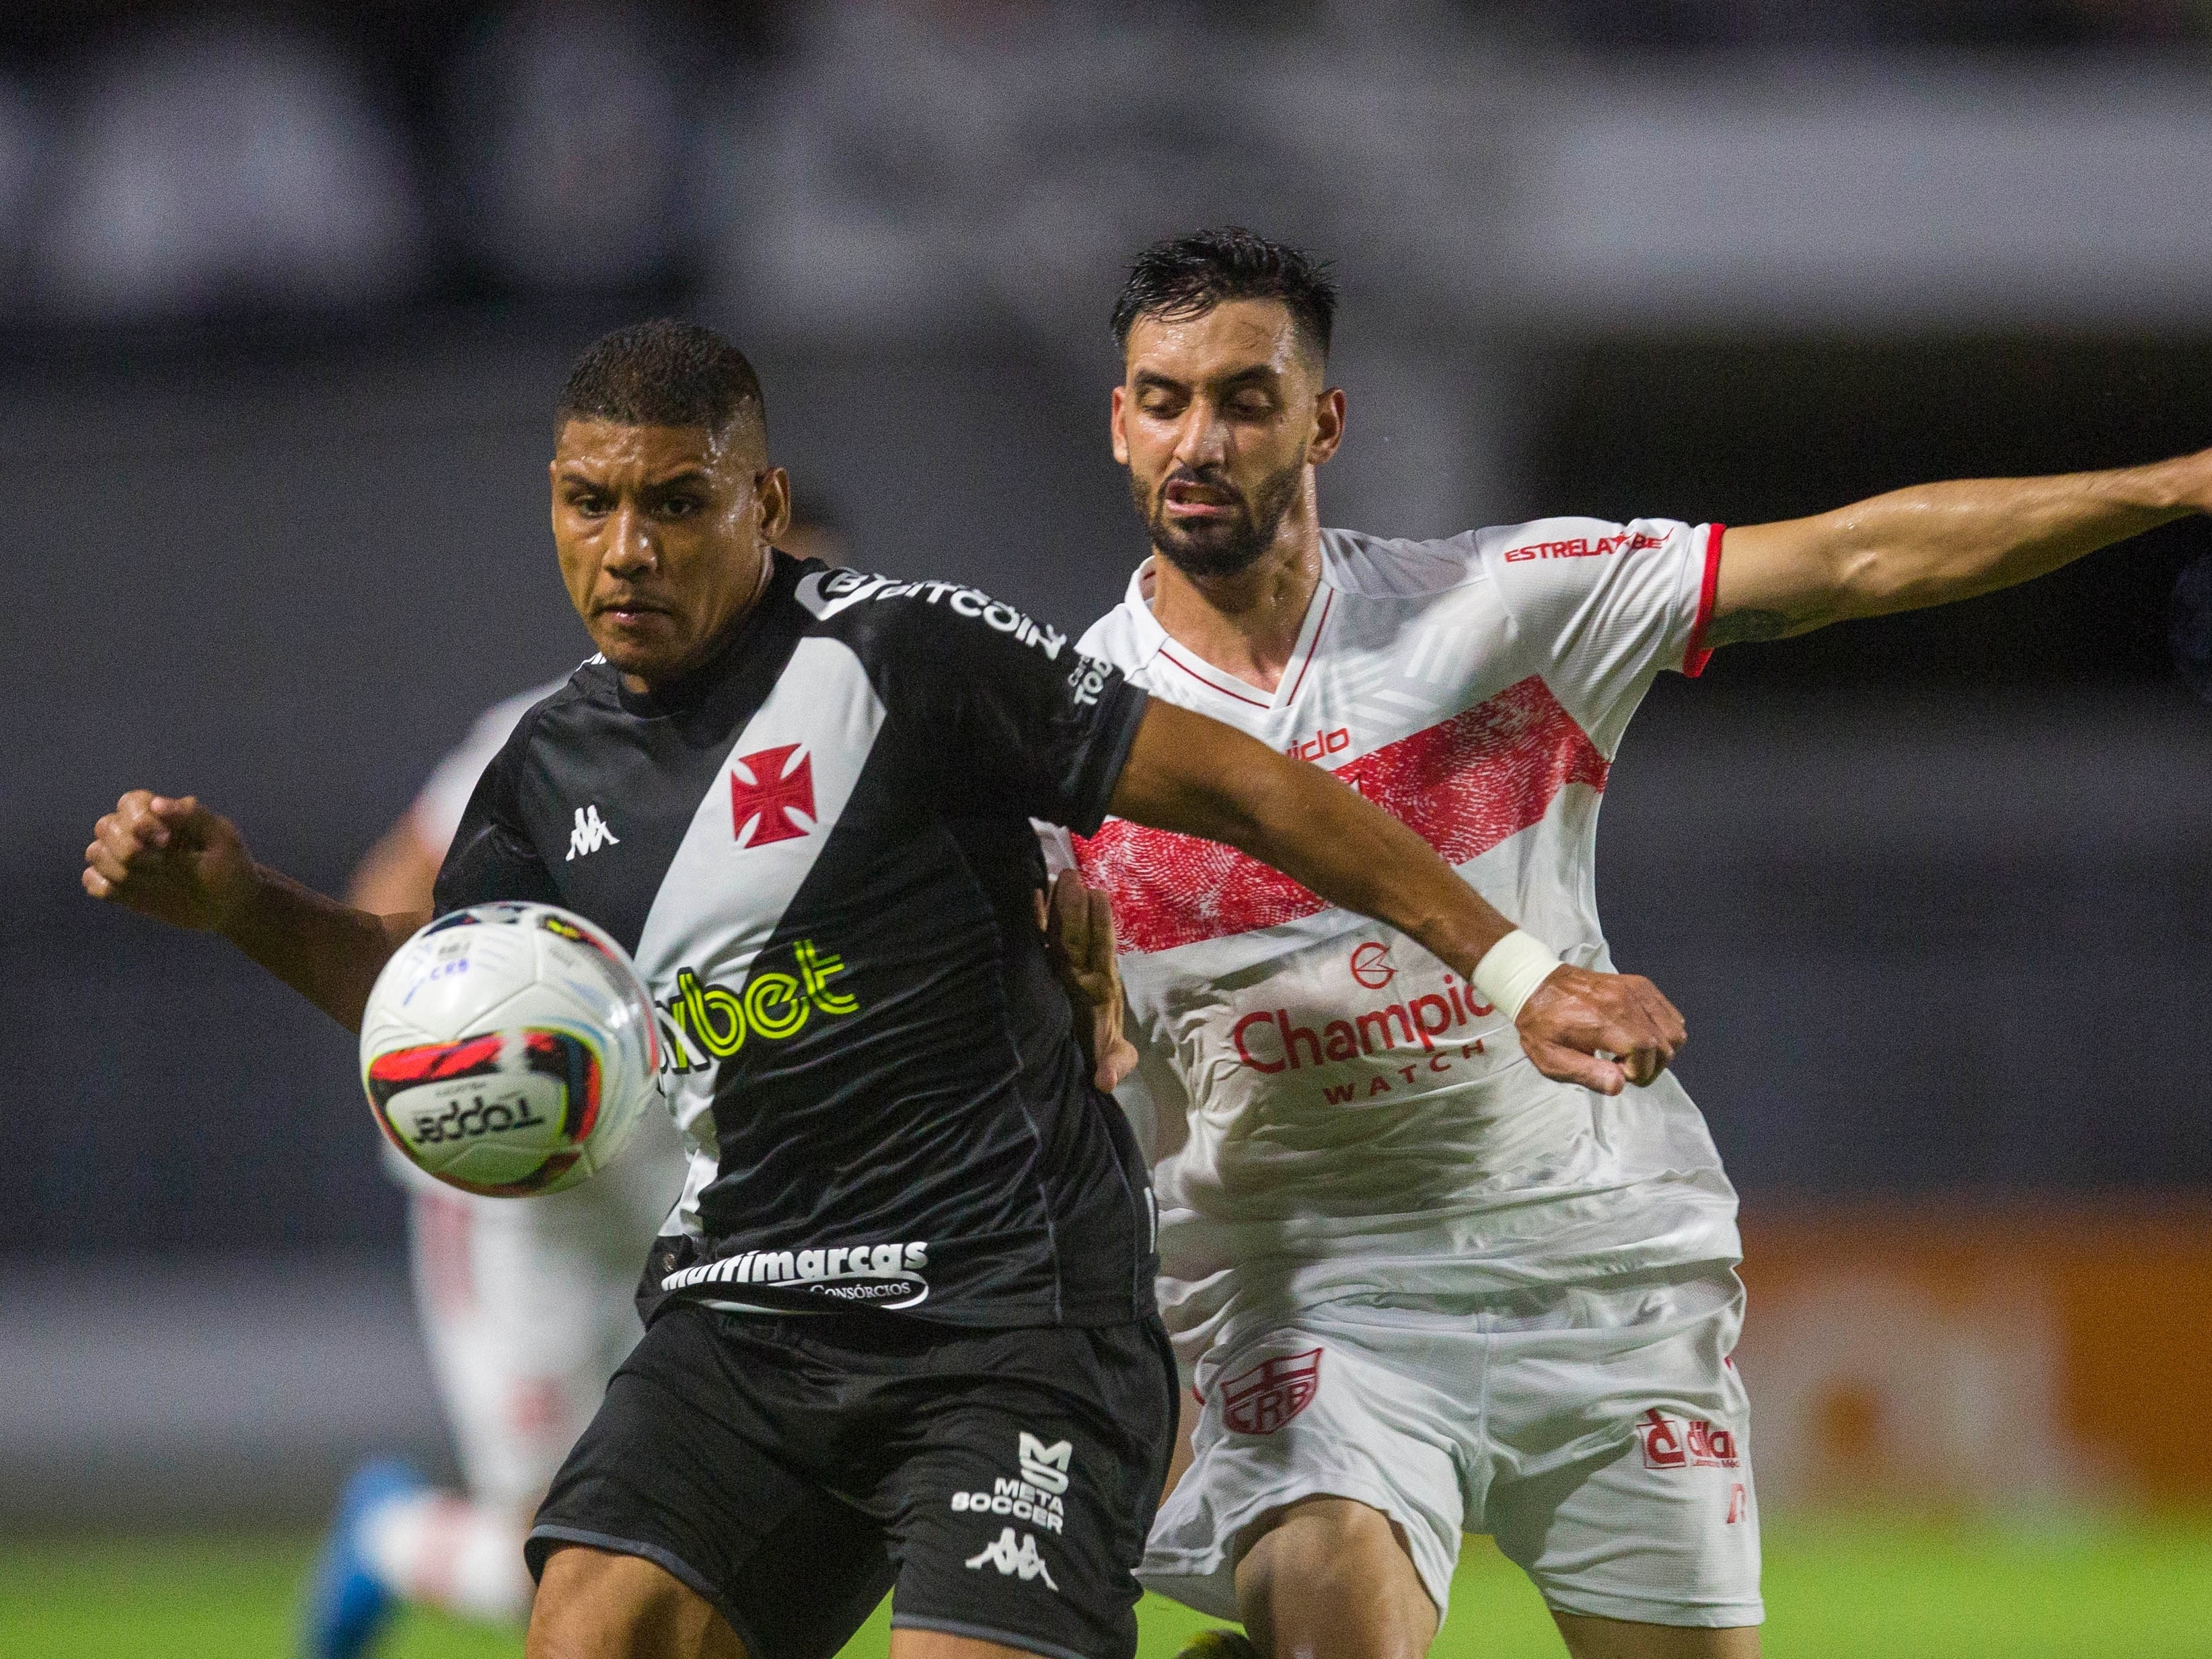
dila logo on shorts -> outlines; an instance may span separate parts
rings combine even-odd
[[[747,849],[806,836],[815,825],[817,816],[810,757],[799,752],[802,745],[792,743],[737,758],[730,776],[734,836],[739,847]],[[802,825],[792,814],[803,813],[807,822]],[[753,825],[750,839],[745,836],[748,824]]]
[[[1318,1348],[1299,1354],[1273,1358],[1222,1385],[1224,1419],[1233,1431],[1251,1436],[1274,1433],[1310,1404],[1316,1393],[1323,1350]]]
[[[1695,1468],[1737,1468],[1740,1460],[1733,1433],[1706,1420],[1686,1420],[1665,1418],[1655,1408],[1648,1410],[1635,1429],[1642,1447],[1644,1467],[1655,1469]]]

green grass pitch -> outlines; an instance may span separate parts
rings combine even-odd
[[[2212,1653],[2212,1517],[2012,1530],[1859,1521],[1768,1527],[1765,1651],[1774,1659],[2201,1659]],[[0,1540],[0,1655],[8,1659],[285,1659],[293,1604],[313,1544],[299,1538]],[[1459,1571],[1451,1614],[1434,1650],[1435,1659],[1515,1659],[1564,1653],[1533,1590],[1484,1539],[1470,1539]],[[516,1659],[520,1638],[409,1613],[379,1659]],[[1209,1621],[1155,1598],[1142,1608],[1142,1659],[1171,1659],[1182,1640]],[[848,1659],[881,1659],[887,1649],[887,1610],[882,1610],[848,1650]]]

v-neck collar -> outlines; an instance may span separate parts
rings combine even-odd
[[[1205,660],[1196,651],[1169,633],[1152,611],[1146,590],[1155,561],[1148,555],[1132,574],[1125,600],[1136,623],[1146,664],[1158,656],[1184,676],[1242,705],[1271,712],[1290,707],[1301,690],[1320,638],[1334,605],[1336,591],[1328,578],[1327,550],[1324,546],[1322,569],[1289,659],[1272,694]]]

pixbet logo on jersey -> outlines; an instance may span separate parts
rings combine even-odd
[[[1223,1418],[1233,1432],[1248,1435],[1272,1435],[1305,1408],[1317,1394],[1323,1349],[1318,1348],[1297,1354],[1272,1358],[1222,1385]]]
[[[834,1018],[859,1012],[858,999],[830,987],[832,979],[846,971],[842,957],[824,953],[812,939],[799,939],[789,947],[795,973],[756,965],[739,991],[705,981],[688,965],[677,970],[675,994],[655,1002],[663,1017],[663,1067],[678,1074],[697,1072],[738,1054],[752,1036],[775,1042],[796,1036],[816,1013]]]
[[[1666,1418],[1653,1407],[1636,1426],[1645,1468],[1655,1469],[1695,1468],[1736,1468],[1740,1462],[1734,1433],[1707,1420],[1690,1420]]]

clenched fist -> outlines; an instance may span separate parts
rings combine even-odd
[[[1646,1086],[1668,1066],[1687,1037],[1683,1017],[1650,981],[1639,975],[1601,973],[1565,964],[1553,972],[1524,1004],[1516,1022],[1524,1051],[1542,1073],[1556,1080],[1577,1084],[1607,1095],[1618,1095],[1628,1083]]]
[[[222,933],[254,890],[256,868],[240,833],[229,820],[199,805],[195,797],[170,798],[137,789],[120,797],[115,811],[100,819],[86,853],[82,884],[91,896],[190,929]]]

